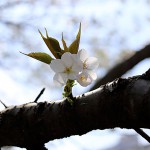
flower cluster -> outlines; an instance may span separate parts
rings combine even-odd
[[[73,98],[72,97],[72,88],[76,80],[81,86],[85,87],[91,84],[97,77],[95,71],[98,67],[99,63],[97,58],[93,57],[89,57],[86,51],[84,50],[79,50],[80,39],[81,31],[81,22],[79,28],[79,29],[75,39],[72,43],[68,46],[62,34],[62,39],[61,39],[63,47],[64,48],[61,48],[58,40],[54,38],[49,36],[47,31],[45,28],[46,34],[46,36],[42,36],[44,35],[39,31],[40,34],[44,42],[47,46],[49,50],[54,57],[44,52],[35,52],[27,54],[23,53],[23,54],[42,62],[49,65],[49,63],[51,68],[55,73],[55,74],[53,78],[54,81],[63,86],[65,86],[64,89],[63,96],[68,98],[69,99]]]
[[[96,80],[97,76],[95,72],[95,71],[98,67],[99,63],[98,64],[98,59],[94,57],[89,57],[86,51],[84,50],[79,50],[77,54],[73,54],[69,52],[65,52],[61,57],[61,59],[55,59],[51,61],[50,66],[51,68],[55,73],[53,80],[57,82],[58,84],[62,85],[62,86],[66,84],[68,80],[76,80],[81,86],[85,87],[92,83],[93,80]]]

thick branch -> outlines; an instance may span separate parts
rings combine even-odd
[[[150,57],[150,45],[148,45],[142,49],[138,51],[132,56],[126,60],[121,63],[120,63],[115,66],[110,70],[108,72],[103,78],[98,80],[94,86],[90,89],[91,91],[101,86],[102,85],[108,83],[106,82],[110,82],[117,78],[121,77],[124,74],[129,70],[132,68],[141,61],[145,59]]]
[[[81,135],[95,129],[106,129],[118,127],[123,128],[150,128],[150,70],[143,75],[130,78],[126,79],[118,79],[101,87],[96,90],[82,95],[75,98],[75,103],[72,105],[65,99],[54,103],[50,102],[31,103],[18,106],[11,107],[0,112],[0,147],[5,146],[15,146],[24,147],[28,149],[34,149],[34,144],[38,147],[43,147],[44,143],[45,143],[51,140],[66,137],[73,135]]]

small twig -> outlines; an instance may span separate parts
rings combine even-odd
[[[146,140],[150,143],[150,138],[142,129],[138,128],[134,128],[135,131],[139,134]]]
[[[39,94],[34,101],[36,103],[43,93],[44,93],[45,89],[44,87]]]
[[[0,101],[5,108],[8,108],[8,106],[6,106],[0,99]]]

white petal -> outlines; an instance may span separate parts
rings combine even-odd
[[[83,62],[89,57],[87,53],[84,49],[81,50],[77,53],[79,54],[77,54],[81,61]]]
[[[89,75],[92,80],[96,80],[97,79],[97,75],[94,71],[88,70],[82,72],[85,72]]]
[[[72,59],[71,53],[67,52],[63,54],[61,58],[61,59],[66,67],[68,67],[72,66],[73,62],[73,57]]]
[[[76,72],[81,72],[83,68],[83,63],[80,59],[77,54],[72,54],[73,61],[72,70],[74,70]]]
[[[55,82],[59,85],[62,86],[66,84],[66,80],[65,76],[61,75],[63,74],[56,73],[53,78],[54,82]]]
[[[59,59],[54,59],[56,60],[52,60],[50,64],[51,69],[55,72],[57,72],[55,73],[63,72],[65,68],[62,61]]]
[[[76,63],[74,63],[72,67],[73,72],[77,74],[83,70],[83,66],[82,68],[83,64],[82,66]]]
[[[77,74],[73,73],[69,73],[71,74],[68,74],[67,78],[71,80],[75,80],[77,78]]]
[[[66,83],[68,79],[67,76],[67,74],[65,73],[59,73],[64,82]]]
[[[87,69],[93,70],[98,68],[99,62],[97,58],[95,57],[88,57],[90,58],[86,59],[85,64],[86,62]]]
[[[92,83],[92,79],[90,78],[91,77],[86,74],[82,73],[80,74],[79,74],[77,78],[77,82],[82,86],[85,87],[91,84]]]
[[[78,55],[76,54],[71,54],[73,59],[77,59],[78,57]]]

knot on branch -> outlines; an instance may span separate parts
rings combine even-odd
[[[108,90],[109,92],[113,92],[118,89],[120,89],[121,86],[121,88],[125,86],[129,83],[129,80],[128,79],[118,78],[114,80],[115,81],[110,82],[105,85],[104,86],[104,90]]]

